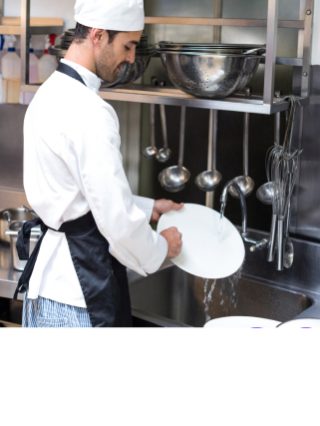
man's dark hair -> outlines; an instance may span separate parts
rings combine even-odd
[[[76,24],[74,35],[74,41],[79,43],[85,39],[86,39],[87,36],[91,28],[81,24],[77,23]],[[111,44],[115,37],[120,31],[106,30],[108,32],[109,38],[109,44],[110,42]]]

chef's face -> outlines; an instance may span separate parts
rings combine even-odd
[[[102,80],[111,82],[115,80],[120,72],[125,63],[134,63],[136,47],[140,39],[142,33],[141,31],[133,32],[120,32],[114,36],[111,42],[107,31],[104,31],[101,37],[100,43],[100,47],[97,51],[96,58],[96,73]]]

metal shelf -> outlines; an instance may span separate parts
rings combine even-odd
[[[255,96],[247,97],[239,95],[217,100],[212,99],[198,98],[188,94],[178,89],[172,88],[157,88],[145,86],[132,85],[126,87],[110,89],[102,89],[100,92],[101,97],[106,100],[159,104],[178,106],[184,105],[188,107],[229,111],[250,112],[250,113],[269,114],[288,109],[288,104],[286,101],[277,99],[271,104],[265,104],[262,97]]]
[[[266,48],[263,90],[263,95],[259,97],[232,96],[222,100],[215,100],[196,98],[177,89],[171,88],[153,88],[135,85],[111,89],[104,89],[100,91],[101,97],[106,100],[173,105],[200,108],[235,111],[262,114],[270,114],[287,109],[288,105],[286,101],[274,98],[275,66],[281,64],[302,67],[301,78],[301,99],[307,99],[309,95],[309,88],[310,48],[312,32],[312,20],[314,0],[300,0],[299,20],[278,20],[278,6],[279,0],[268,0],[267,19],[260,20],[254,19],[227,19],[219,17],[213,18],[167,17],[145,17],[146,24],[189,25],[234,26],[253,27],[266,27]],[[282,28],[296,28],[301,36],[298,49],[297,58],[276,58],[278,28]],[[27,47],[22,54],[25,83],[28,83],[28,67],[27,42],[30,31],[28,23],[30,16],[30,0],[21,0],[21,27],[25,29],[22,35],[22,46]],[[26,91],[34,91],[38,89],[27,84],[22,88]]]
[[[134,85],[130,85],[111,89],[102,89],[99,93],[102,98],[109,101],[120,101],[149,104],[162,104],[174,106],[180,106],[184,105],[188,107],[229,111],[256,113],[259,114],[272,114],[279,111],[285,111],[288,107],[288,102],[281,98],[275,98],[272,104],[265,104],[261,96],[253,96],[248,97],[241,95],[234,96],[219,100],[199,98],[194,97],[180,90],[175,88]],[[25,92],[36,92],[39,86],[35,85],[24,85],[21,89]]]
[[[156,17],[145,17],[145,24],[160,25],[187,25],[210,26],[229,26],[252,27],[267,27],[267,20],[263,19],[237,19],[215,18],[207,18],[201,17],[197,18],[191,17],[183,17],[161,16]],[[278,28],[289,28],[303,30],[305,26],[304,20],[278,20]]]
[[[63,20],[60,18],[30,18],[30,34],[60,34],[63,30]],[[23,30],[22,31],[21,21],[19,17],[2,17],[0,21],[0,34],[11,35],[21,35]]]

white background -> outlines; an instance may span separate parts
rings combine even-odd
[[[222,328],[174,329],[154,329],[2,329],[0,336],[1,346],[0,356],[1,370],[0,398],[1,402],[1,424],[36,426],[247,426],[319,426],[319,389],[320,373],[319,328],[287,330],[274,329],[228,329]]]

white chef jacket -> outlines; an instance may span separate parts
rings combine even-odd
[[[154,272],[162,265],[167,253],[167,242],[162,236],[153,231],[149,224],[154,201],[146,198],[133,196],[124,172],[120,150],[120,141],[118,117],[111,105],[101,99],[98,94],[101,81],[96,75],[80,65],[66,60],[61,60],[76,70],[83,79],[86,85],[57,71],[39,88],[26,113],[24,124],[24,186],[28,202],[46,225],[54,229],[59,229],[63,222],[75,219],[91,211],[100,232],[109,242],[109,251],[120,263],[142,275]],[[49,229],[44,237],[29,285],[28,297],[32,299],[42,296],[59,302],[81,307],[86,306],[80,285],[72,261],[65,234]]]

